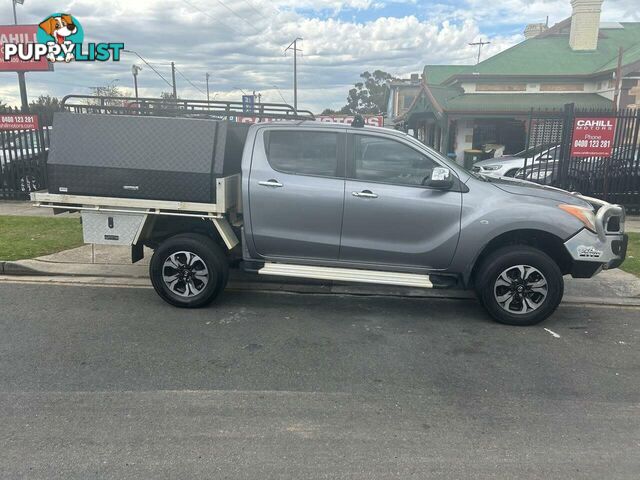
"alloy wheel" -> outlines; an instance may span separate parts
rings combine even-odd
[[[209,271],[205,263],[200,256],[192,252],[184,251],[178,251],[168,256],[164,262],[162,268],[162,278],[167,288],[173,293],[182,297],[193,297],[201,293],[205,289],[209,282]]]
[[[516,314],[520,315],[529,313],[539,308],[544,302],[548,294],[548,285],[545,277],[537,268],[527,265],[515,265],[504,270],[497,278],[494,285],[494,295],[495,299],[502,309],[512,314]]]

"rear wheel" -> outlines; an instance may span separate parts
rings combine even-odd
[[[198,234],[182,234],[170,238],[164,242],[155,250],[150,265],[150,277],[155,290],[163,299],[174,306],[186,308],[197,308],[205,306],[212,302],[225,288],[228,278],[228,261],[220,246],[207,236]]]
[[[498,322],[511,325],[523,326],[536,324],[546,319],[555,311],[563,297],[564,285],[561,271],[553,260],[542,251],[528,246],[511,246],[499,249],[492,253],[483,261],[476,275],[476,291],[481,302],[490,315]]]

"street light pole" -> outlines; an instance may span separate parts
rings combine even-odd
[[[143,69],[137,65],[133,64],[132,67],[132,71],[134,82],[134,86],[136,102],[138,102],[139,98],[138,85],[137,79],[138,73]]]
[[[173,96],[173,100],[177,100],[177,94],[176,79],[176,75],[175,62],[171,61],[172,76]]]
[[[23,113],[28,113],[29,109],[28,99],[27,95],[26,84],[25,72],[17,72],[18,77],[20,94],[21,100],[21,109]],[[24,0],[11,0],[13,10],[14,24],[18,26],[16,7],[16,3],[24,4],[23,3]]]

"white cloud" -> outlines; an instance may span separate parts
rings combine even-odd
[[[505,23],[516,27],[506,29],[504,34],[491,35],[491,45],[483,50],[483,55],[493,54],[521,40],[521,32],[528,21],[542,21],[548,13],[555,22],[569,14],[569,0],[504,0],[498,3],[484,0],[459,0],[456,4],[409,0],[127,0],[68,0],[56,3],[56,8],[71,12],[83,23],[88,41],[124,41],[127,48],[138,52],[151,62],[166,78],[171,78],[168,62],[175,61],[180,72],[200,88],[195,88],[178,75],[178,90],[181,97],[203,98],[205,72],[211,73],[211,91],[219,99],[239,100],[239,89],[260,91],[268,101],[281,101],[275,84],[288,100],[292,99],[292,59],[282,51],[297,36],[304,38],[299,66],[299,104],[315,111],[344,104],[348,89],[364,70],[380,69],[402,76],[421,71],[425,63],[473,63],[477,50],[467,44],[496,31],[495,26]],[[120,63],[57,65],[55,73],[28,73],[30,97],[45,93],[61,96],[67,93],[89,93],[88,87],[115,82],[128,88],[132,86],[131,63],[140,63],[134,56],[125,55]],[[36,23],[51,13],[51,0],[29,0],[17,9],[21,23]],[[171,88],[144,65],[139,77],[141,94],[155,96]],[[638,0],[606,0],[604,19],[630,19]],[[0,78],[0,98],[14,104],[19,102],[15,74],[5,73]],[[403,17],[375,17],[380,8],[389,13],[390,5],[402,6]],[[339,11],[359,12],[364,21],[345,20]],[[10,19],[10,2],[0,2],[0,15]],[[333,15],[317,17],[318,11],[331,11]]]

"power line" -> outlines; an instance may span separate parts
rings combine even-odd
[[[209,18],[219,24],[224,26],[231,31],[238,34],[243,35],[241,31],[235,29],[223,22],[213,16],[206,11],[190,2],[189,0],[181,0],[181,1]],[[239,15],[233,10],[219,0],[216,0],[216,2],[223,6],[226,9],[249,25],[256,33],[260,33],[253,24],[243,17]]]
[[[205,92],[197,86],[188,78],[179,70],[176,68],[177,73],[183,78],[193,87],[197,90],[204,95],[206,95],[206,92]]]
[[[246,4],[250,6],[250,8],[260,15],[264,15],[264,12],[263,12],[259,10],[248,0],[243,0]]]
[[[153,71],[166,83],[171,87],[174,85],[170,82],[161,74],[146,60],[139,54],[136,52],[132,50],[128,50],[124,49],[123,51],[128,53],[132,53],[139,57],[152,71]]]
[[[243,33],[239,31],[216,18],[210,14],[206,11],[193,4],[187,0],[181,0],[181,1],[204,15],[218,24],[224,27],[231,32],[241,34]]]
[[[248,20],[240,15],[220,0],[215,0],[217,3],[221,5],[226,9],[239,18],[243,21],[258,33],[260,33],[260,31],[255,27],[253,23],[252,23]]]

